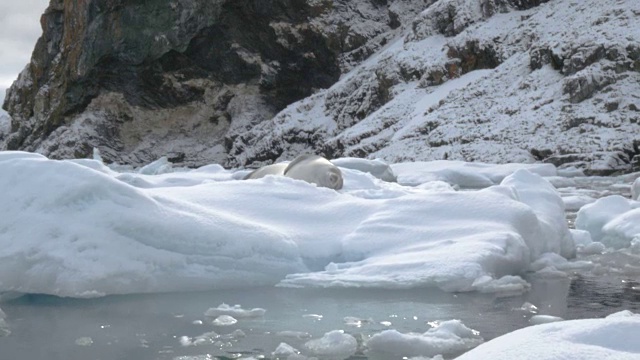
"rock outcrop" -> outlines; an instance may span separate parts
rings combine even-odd
[[[313,151],[329,157],[347,156],[383,158],[388,161],[447,159],[494,162],[520,162],[545,161],[561,166],[579,166],[596,175],[632,170],[640,141],[639,107],[640,79],[638,56],[640,29],[634,25],[640,18],[640,3],[630,0],[605,3],[595,0],[573,2],[448,0],[436,2],[413,20],[399,39],[345,76],[329,89],[297,103],[277,115],[271,123],[261,124],[239,138],[232,150],[232,165],[259,164],[267,153],[271,157],[289,158],[300,151]],[[300,125],[302,119],[314,119]]]
[[[4,107],[13,117],[11,132],[4,141],[4,149],[22,149],[41,152],[53,157],[86,157],[97,146],[106,160],[141,164],[168,154],[172,160],[192,165],[225,160],[228,148],[237,135],[272,117],[286,106],[336,82],[341,74],[368,56],[391,37],[393,28],[423,7],[422,0],[411,6],[396,6],[393,1],[377,0],[352,2],[324,0],[218,0],[206,1],[184,0],[165,1],[91,0],[86,1],[52,0],[41,20],[44,33],[35,48],[32,60],[9,91]]]
[[[640,157],[640,97],[640,4],[635,0],[600,1],[526,0],[284,0],[150,1],[146,2],[93,0],[79,2],[53,0],[42,19],[44,33],[34,51],[33,59],[10,90],[4,105],[13,118],[10,133],[0,140],[5,148],[38,151],[53,157],[84,157],[97,146],[106,160],[140,165],[165,155],[172,161],[191,166],[214,162],[230,166],[258,166],[293,158],[304,151],[328,156],[380,157],[388,161],[443,159],[495,162],[547,161],[560,166],[577,165],[597,174],[633,170]]]

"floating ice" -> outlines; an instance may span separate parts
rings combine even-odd
[[[524,293],[530,289],[530,284],[520,277],[518,276],[506,275],[498,279],[495,279],[488,275],[477,278],[472,285],[473,288],[478,291],[484,293],[499,293],[509,295],[515,295]]]
[[[324,358],[339,358],[341,359],[346,358],[354,354],[357,350],[357,339],[341,330],[334,330],[324,334],[323,338],[311,340],[305,343],[305,347],[315,355],[321,356]]]
[[[367,342],[367,346],[370,352],[388,354],[407,356],[430,356],[443,355],[447,356],[456,355],[473,348],[481,344],[483,340],[476,331],[467,327],[458,320],[451,320],[440,323],[437,327],[433,328],[422,334],[412,333],[405,334],[394,330],[386,330],[372,336]]]
[[[344,324],[348,326],[361,327],[364,325],[373,323],[373,319],[370,318],[366,319],[356,317],[348,316],[343,318]]]
[[[626,311],[611,315],[604,319],[588,319],[557,322],[524,328],[494,339],[460,356],[455,360],[473,360],[478,359],[509,360],[513,359],[526,360],[556,360],[567,359],[598,360],[603,359],[630,360],[640,358],[640,343],[637,338],[640,333],[640,317]]]
[[[281,331],[276,333],[277,336],[283,337],[287,337],[299,339],[307,339],[312,337],[310,333],[302,331],[298,331],[284,330],[286,331]]]
[[[640,202],[627,199],[618,195],[615,195],[602,198],[591,204],[586,205],[579,210],[576,220],[575,225],[577,229],[585,230],[589,232],[593,241],[602,243],[607,247],[612,247],[616,249],[630,247],[633,239],[640,236]]]
[[[187,346],[197,346],[213,344],[220,338],[220,335],[213,331],[207,332],[193,338],[186,336],[182,336],[179,340],[181,345],[186,347]]]
[[[75,344],[79,346],[91,346],[93,343],[93,341],[91,337],[81,337],[75,340]]]
[[[381,180],[389,182],[396,182],[397,178],[392,169],[388,164],[381,160],[372,160],[348,157],[349,158],[341,158],[332,160],[331,162],[338,167],[356,170],[368,173]]]
[[[596,199],[590,196],[586,195],[572,195],[568,196],[561,197],[565,205],[565,209],[571,211],[577,211],[585,205],[592,203],[596,201]]]
[[[231,316],[227,315],[221,315],[212,321],[212,325],[219,326],[228,326],[236,324],[238,320]]]
[[[281,358],[288,359],[289,356],[294,355],[299,355],[300,351],[290,345],[286,343],[280,343],[273,353],[272,354],[274,358]]]
[[[521,310],[527,312],[534,313],[534,314],[538,312],[538,307],[533,304],[529,302],[525,302],[518,310]]]
[[[278,176],[249,181],[234,181],[234,173],[215,165],[157,175],[120,173],[95,160],[54,161],[37,154],[4,151],[0,155],[0,188],[12,190],[0,192],[0,292],[35,293],[77,297],[91,297],[115,294],[205,290],[257,286],[368,287],[391,288],[439,287],[448,291],[487,290],[472,286],[494,279],[521,274],[543,253],[553,252],[569,258],[574,247],[566,225],[560,197],[547,181],[523,169],[505,178],[502,185],[476,191],[458,192],[440,182],[411,187],[381,181],[366,173],[345,169],[345,188],[338,192]],[[516,165],[491,167],[483,163],[477,170],[494,181]],[[554,171],[547,166],[526,165],[541,173]],[[475,167],[453,162],[450,167],[467,169]],[[405,176],[411,175],[408,163],[400,167]],[[437,165],[445,172],[445,163]],[[226,315],[241,317],[232,311]]]
[[[536,325],[548,323],[562,321],[564,321],[564,319],[560,317],[548,315],[534,315],[529,319],[529,323],[533,325]]]
[[[210,317],[217,317],[223,315],[228,315],[232,316],[236,318],[248,318],[263,317],[267,310],[260,308],[254,308],[250,310],[246,310],[241,307],[241,305],[237,304],[233,306],[224,303],[215,308],[209,308],[204,314],[205,316]]]

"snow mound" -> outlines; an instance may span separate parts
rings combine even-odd
[[[457,360],[487,359],[498,360],[514,359],[525,360],[558,360],[569,359],[596,360],[604,359],[621,360],[630,360],[640,358],[640,342],[636,341],[640,330],[640,316],[626,311],[614,314],[602,319],[588,319],[557,322],[529,327],[512,332],[485,343],[457,358]]]
[[[373,335],[367,342],[367,346],[370,352],[407,356],[425,356],[432,357],[438,355],[456,355],[480,345],[483,341],[478,332],[467,327],[458,320],[451,320],[440,323],[435,327],[422,334],[412,333],[405,334],[394,330],[386,330],[380,333]]]
[[[410,187],[382,181],[367,173],[345,169],[345,188],[339,192],[283,177],[270,177],[249,181],[237,181],[234,172],[215,166],[156,175],[121,173],[105,167],[97,160],[55,161],[30,153],[0,152],[0,188],[11,190],[0,192],[0,291],[78,297],[91,297],[115,294],[202,290],[275,285],[320,287],[337,286],[392,288],[439,287],[448,291],[501,290],[522,282],[514,277],[528,270],[531,262],[548,252],[571,256],[564,243],[571,238],[565,223],[561,199],[548,182],[524,169],[506,177],[501,185],[475,191],[458,192],[439,182]],[[235,317],[262,313],[261,309],[248,310],[222,305],[211,312]]]

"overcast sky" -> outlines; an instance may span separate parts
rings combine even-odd
[[[40,17],[49,3],[49,0],[0,0],[0,105],[4,100],[6,88],[8,88],[17,77],[19,73],[29,61],[36,42],[42,33],[40,22]]]

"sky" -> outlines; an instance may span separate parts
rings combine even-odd
[[[19,73],[29,62],[35,43],[42,33],[40,22],[40,18],[49,2],[48,0],[36,0],[4,1],[0,1],[0,105],[4,100],[6,90],[17,77]]]

